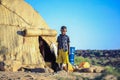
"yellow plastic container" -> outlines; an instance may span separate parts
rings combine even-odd
[[[70,64],[72,63],[68,63],[68,71],[73,72],[73,70],[74,70],[72,65]]]
[[[80,63],[79,67],[82,68],[90,68],[90,64],[87,62],[83,62],[81,63]]]

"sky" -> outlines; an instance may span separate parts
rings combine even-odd
[[[59,36],[60,32],[60,28],[64,25],[67,26],[67,34],[70,38],[70,43],[71,47],[75,47],[77,49],[101,49],[99,50],[108,49],[120,49],[120,0],[24,0],[28,3],[39,13],[50,27],[52,29],[58,30],[57,31]]]

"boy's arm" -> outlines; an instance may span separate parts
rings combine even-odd
[[[68,54],[70,54],[70,43],[68,43]]]
[[[70,38],[68,36],[68,41],[67,39],[68,45],[68,54],[70,54]]]
[[[59,55],[59,48],[57,44],[57,55]]]
[[[57,38],[57,55],[59,55],[59,46],[58,48],[59,44],[59,35]]]

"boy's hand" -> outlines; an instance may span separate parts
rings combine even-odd
[[[59,51],[57,51],[57,55],[59,55]]]
[[[68,56],[70,53],[70,44],[68,42]]]
[[[70,54],[70,50],[68,50],[68,56]]]

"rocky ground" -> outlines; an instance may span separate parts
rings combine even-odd
[[[101,78],[102,74],[103,73],[87,73],[73,72],[69,72],[69,73],[64,71],[60,71],[57,73],[41,73],[27,72],[0,72],[0,80],[102,80],[100,79],[109,80],[117,80],[117,77],[116,77],[112,75],[107,75]]]

